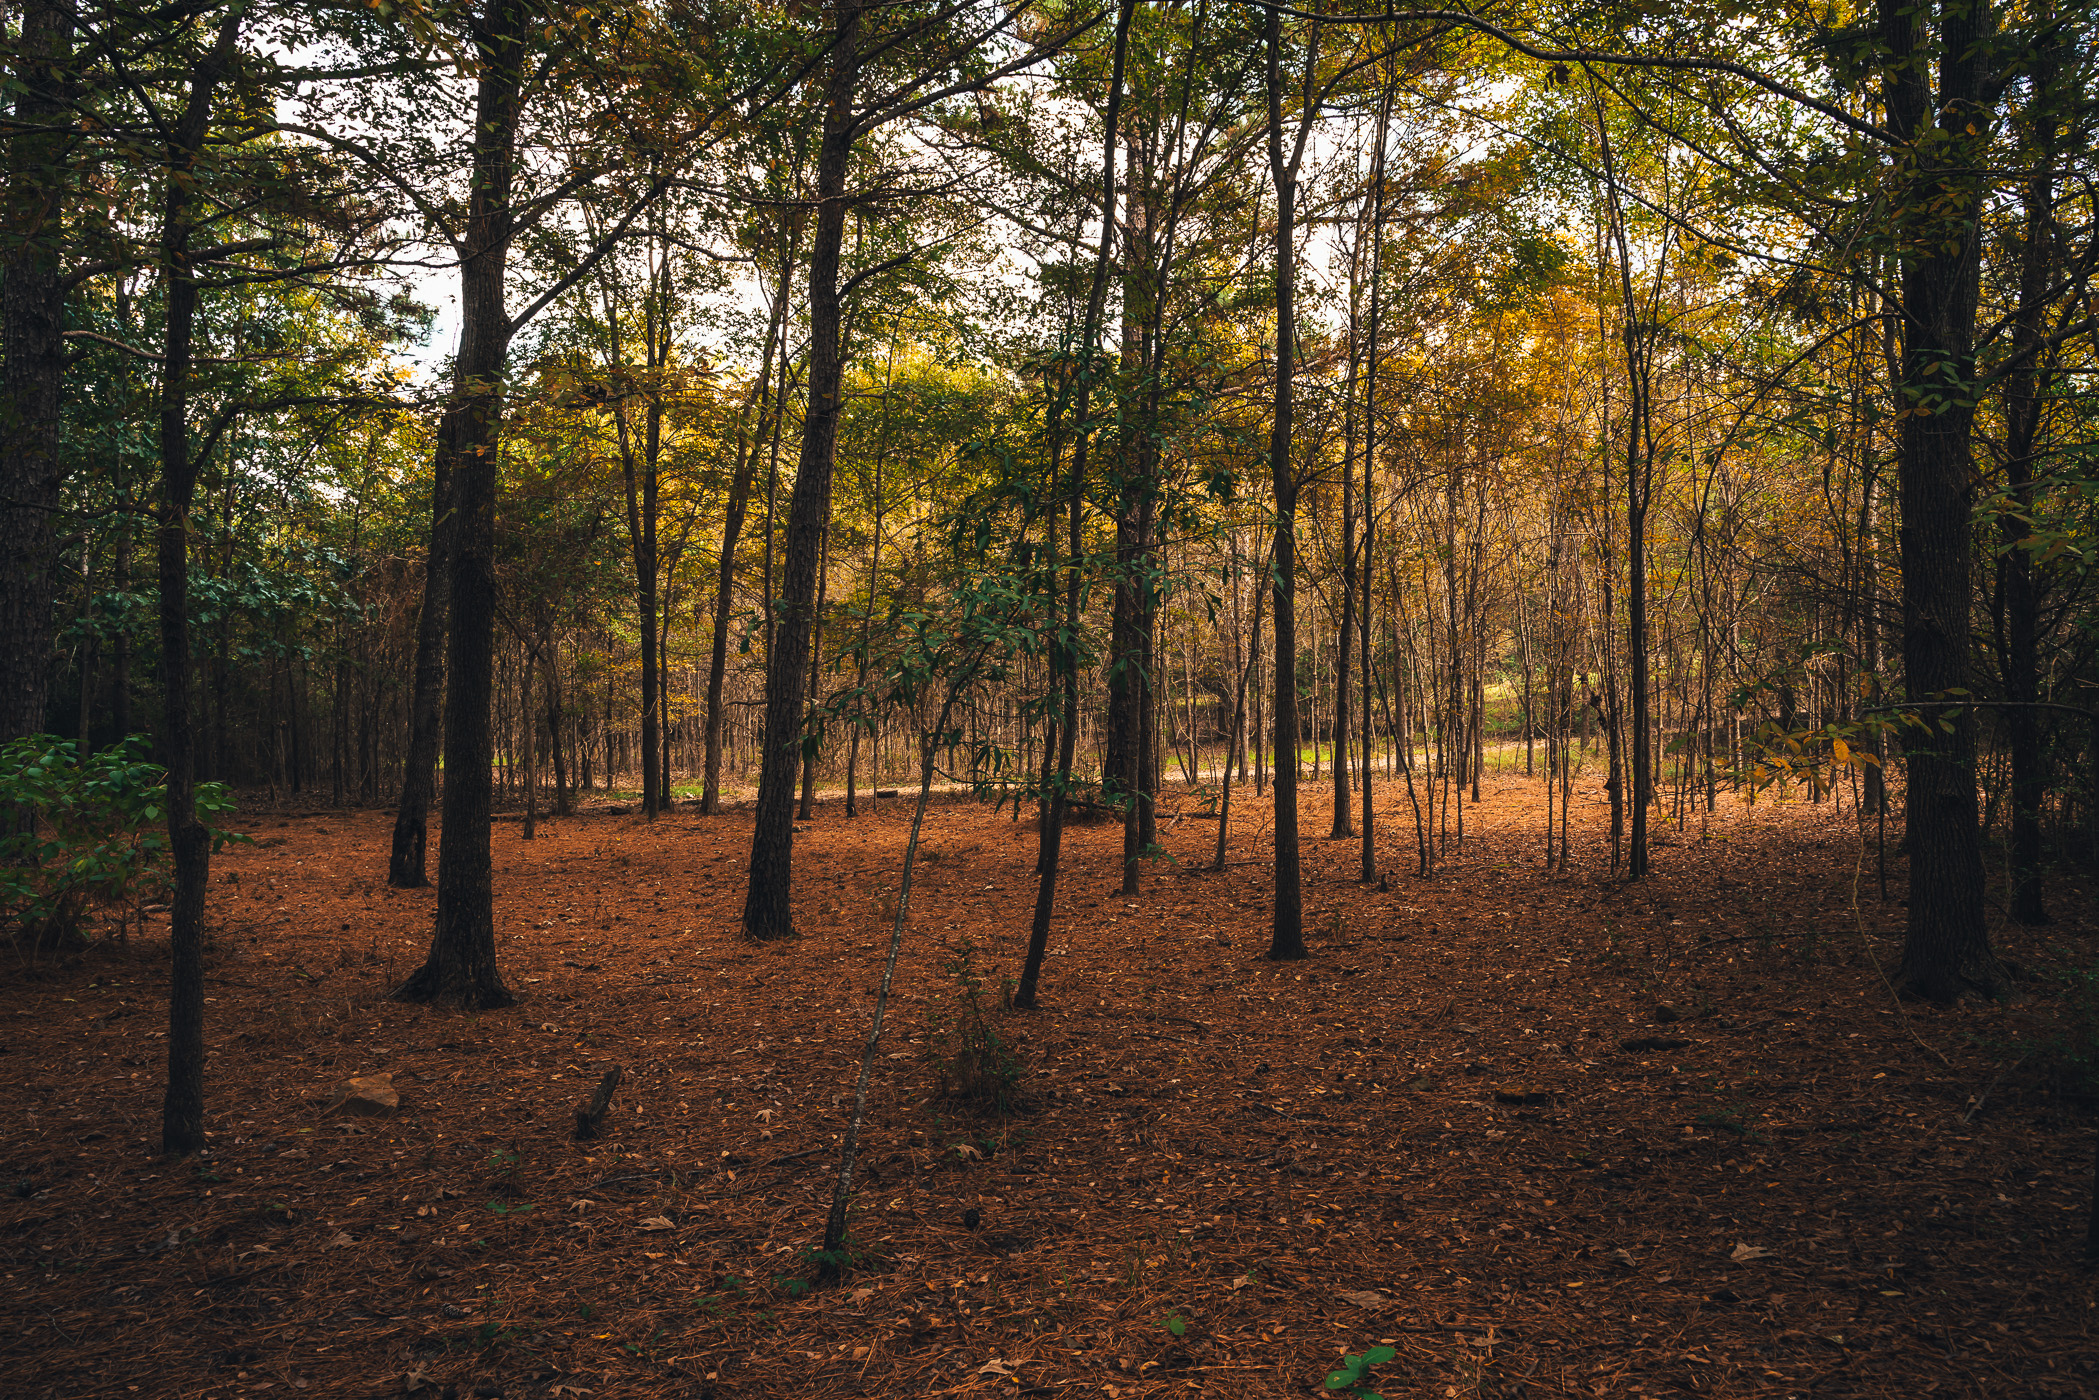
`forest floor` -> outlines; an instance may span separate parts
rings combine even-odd
[[[839,1281],[806,1288],[879,970],[909,804],[850,822],[830,803],[797,840],[799,940],[755,947],[736,936],[750,817],[580,815],[496,833],[499,948],[518,1006],[489,1014],[430,1011],[382,999],[426,946],[433,895],[384,887],[385,813],[252,818],[259,842],[213,861],[208,1155],[186,1163],[157,1159],[166,951],[153,930],[65,962],[10,967],[0,1017],[0,1362],[9,1396],[843,1396],[1315,1396],[1343,1353],[1394,1347],[1368,1383],[1386,1396],[2087,1396],[2099,1389],[2098,1287],[2077,1265],[2092,1180],[2093,1119],[2054,1074],[2063,973],[2095,960],[2089,887],[2058,880],[2054,926],[1998,934],[2023,988],[2014,1005],[1898,1005],[1876,968],[1897,952],[1901,868],[1885,904],[1849,807],[1722,803],[1707,833],[1668,831],[1644,886],[1609,880],[1600,793],[1579,795],[1573,875],[1540,871],[1541,788],[1501,776],[1465,814],[1469,839],[1429,880],[1415,879],[1411,818],[1384,817],[1385,887],[1357,883],[1354,843],[1306,843],[1309,960],[1267,963],[1267,804],[1241,800],[1228,868],[1204,872],[1215,822],[1179,820],[1137,898],[1118,894],[1119,829],[1078,829],[1038,1011],[991,1016],[1027,1067],[1010,1113],[968,1111],[932,1097],[931,1018],[958,1011],[952,948],[971,941],[988,993],[1017,965],[1033,889],[1031,828],[961,799],[934,806],[872,1107],[852,1237],[866,1253]],[[324,1113],[333,1083],[390,1072],[404,1102],[391,1119]],[[600,1142],[570,1141],[571,1112],[610,1064],[627,1071]],[[1330,788],[1306,792],[1306,830],[1325,832]]]

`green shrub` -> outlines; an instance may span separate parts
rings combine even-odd
[[[0,930],[41,949],[87,938],[95,911],[134,906],[166,890],[165,769],[146,760],[146,739],[136,735],[82,758],[75,743],[48,734],[19,738],[0,749]],[[213,826],[212,818],[235,807],[224,785],[206,782],[196,787],[196,805],[217,849],[238,836]]]
[[[2056,1016],[2039,1034],[2020,1046],[2024,1056],[2035,1058],[2044,1075],[2062,1092],[2083,1096],[2099,1095],[2099,966],[2085,966],[2057,974],[2060,993]]]
[[[943,966],[955,981],[955,994],[949,1008],[928,1013],[927,1055],[935,1076],[936,1097],[1004,1111],[1011,1093],[1025,1073],[1024,1065],[1012,1046],[1000,1036],[987,1007],[983,979],[975,970],[975,946],[966,941],[950,949],[951,957]]]

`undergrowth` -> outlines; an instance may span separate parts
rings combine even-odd
[[[942,966],[954,981],[954,991],[946,1006],[929,1010],[925,1055],[934,1075],[934,1097],[1004,1112],[1026,1068],[1015,1046],[1000,1034],[988,1002],[984,979],[975,968],[976,946],[965,940],[948,948],[950,956]]]

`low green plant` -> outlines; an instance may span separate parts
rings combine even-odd
[[[1742,1100],[1728,1109],[1718,1109],[1701,1112],[1695,1120],[1699,1125],[1730,1133],[1747,1141],[1760,1144],[1765,1142],[1764,1136],[1749,1125],[1746,1117],[1751,1111],[1747,1102]]]
[[[1341,1367],[1329,1373],[1325,1380],[1325,1390],[1340,1392],[1360,1400],[1384,1400],[1381,1395],[1369,1388],[1369,1373],[1374,1367],[1391,1362],[1397,1357],[1396,1349],[1389,1346],[1378,1346],[1367,1349],[1363,1354],[1345,1354]]]
[[[514,1141],[511,1147],[492,1149],[486,1160],[486,1164],[493,1178],[493,1189],[508,1196],[517,1197],[523,1194],[519,1179],[523,1158],[521,1144]]]
[[[654,1329],[646,1340],[638,1343],[631,1341],[621,1342],[621,1348],[630,1355],[639,1358],[648,1358],[657,1344],[666,1334],[666,1329],[659,1325]]]
[[[1012,1093],[1026,1070],[1014,1048],[1000,1035],[992,1019],[984,981],[975,968],[976,947],[966,940],[952,947],[944,968],[954,980],[955,991],[949,1007],[929,1011],[926,1054],[935,1076],[935,1097],[1006,1111]]]
[[[831,1277],[861,1266],[871,1261],[875,1255],[858,1245],[849,1235],[837,1248],[828,1250],[817,1246],[805,1246],[796,1254],[799,1261],[813,1268],[823,1277]]]
[[[87,938],[89,916],[97,909],[136,907],[166,889],[168,838],[165,828],[165,769],[148,761],[146,739],[137,735],[83,756],[77,743],[49,735],[31,735],[0,746],[0,927],[36,948],[54,947]],[[216,826],[215,819],[234,810],[234,801],[223,784],[199,783],[195,790],[197,811],[211,837],[213,850],[250,839]]]
[[[2042,1035],[2019,1046],[2022,1057],[2030,1057],[2061,1091],[2077,1095],[2099,1094],[2099,964],[2060,973],[2056,979],[2061,991],[2056,1018]]]

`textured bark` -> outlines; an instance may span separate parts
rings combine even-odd
[[[1979,294],[1981,178],[1973,133],[1988,130],[1987,3],[1943,9],[1936,38],[1923,32],[1920,13],[1900,0],[1880,0],[1880,37],[1889,54],[1883,98],[1897,140],[1897,210],[1903,335],[1897,459],[1902,591],[1902,644],[1906,691],[1922,723],[1905,727],[1906,833],[1909,852],[1909,924],[1898,978],[1906,990],[1934,1001],[1949,1002],[1967,993],[1999,997],[2007,983],[1987,935],[1975,771],[1975,728],[1971,710],[1945,701],[1969,685],[1970,532],[1974,483],[1970,454],[1973,419],[1974,323]],[[1939,88],[1935,110],[1930,59],[1936,59]]]
[[[1270,460],[1274,507],[1273,612],[1275,671],[1274,903],[1269,958],[1304,958],[1297,790],[1298,719],[1294,604],[1296,483],[1293,456],[1295,345],[1295,213],[1297,168],[1304,146],[1304,128],[1313,114],[1303,113],[1297,150],[1287,159],[1283,149],[1280,10],[1271,4],[1266,11],[1268,131],[1269,161],[1277,199],[1274,263],[1276,306],[1275,380]]]
[[[60,244],[68,181],[66,132],[58,129],[67,99],[74,19],[70,0],[30,0],[21,10],[15,69],[14,134],[6,140],[5,263],[0,268],[0,353],[5,360],[0,403],[0,742],[45,730],[53,636],[53,601],[57,544],[53,527],[64,469],[60,448],[60,402],[64,368],[64,304]]]
[[[165,333],[158,407],[158,443],[162,480],[157,549],[163,707],[159,757],[166,770],[165,807],[173,871],[173,892],[170,904],[170,992],[167,1081],[163,1104],[162,1151],[171,1154],[191,1154],[204,1148],[203,918],[211,840],[195,809],[195,727],[192,715],[192,670],[188,594],[189,526],[200,462],[191,457],[188,433],[188,393],[199,288],[189,258],[199,196],[191,176],[207,130],[216,94],[233,61],[243,10],[237,9],[221,25],[210,50],[197,61],[182,112],[168,144],[160,259],[165,289]]]
[[[454,532],[449,561],[449,631],[446,656],[447,692],[444,710],[444,786],[436,920],[427,961],[393,995],[402,1001],[454,1003],[484,1009],[512,1004],[497,967],[493,927],[490,822],[493,739],[490,711],[495,627],[494,518],[501,411],[500,382],[513,329],[506,316],[503,284],[513,225],[510,192],[520,103],[523,7],[514,0],[494,0],[476,36],[486,58],[477,85],[473,178],[461,267],[461,331],[452,397],[439,432],[459,447],[450,490]]]
[[[817,164],[817,214],[809,266],[808,300],[810,311],[808,396],[786,538],[777,629],[767,671],[765,724],[743,929],[747,936],[764,940],[794,934],[791,896],[794,801],[822,538],[829,518],[842,380],[839,270],[847,210],[846,187],[855,128],[852,104],[859,73],[859,36],[865,0],[841,0]]]

